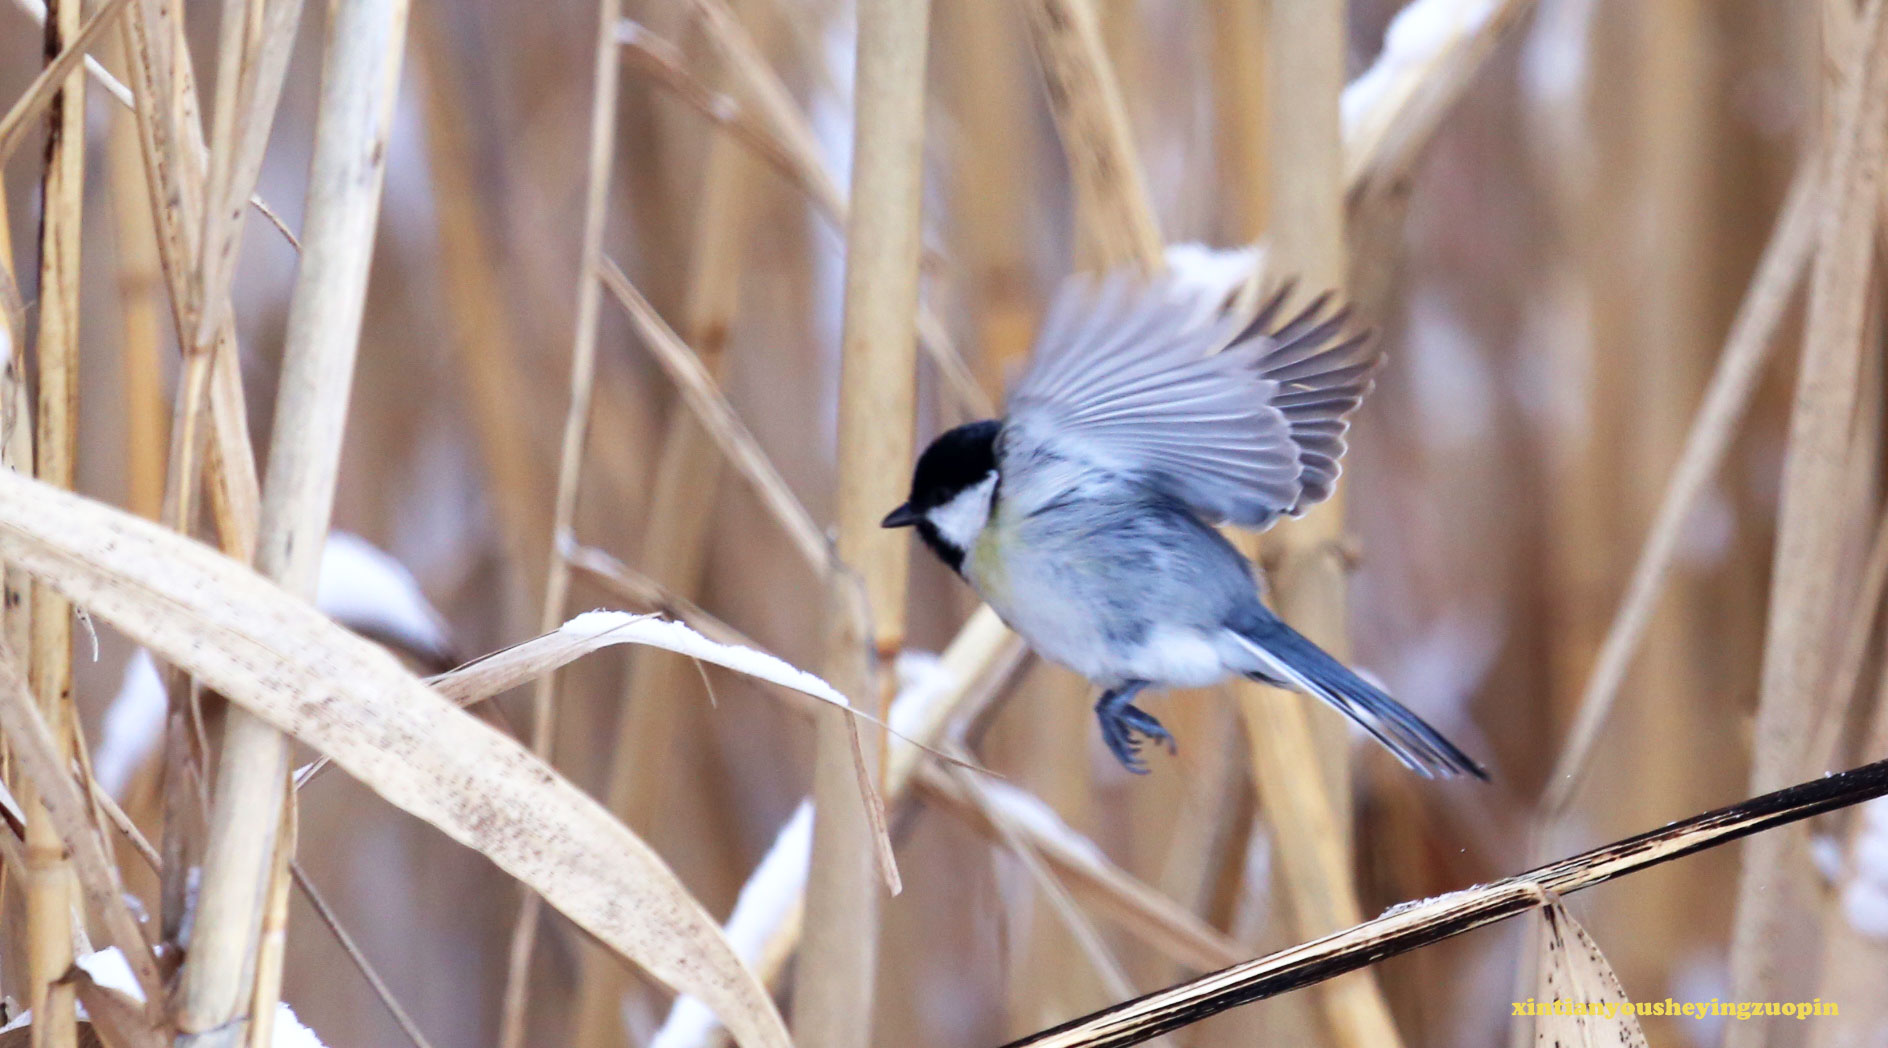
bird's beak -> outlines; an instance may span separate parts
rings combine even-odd
[[[898,507],[885,517],[880,526],[886,528],[897,528],[911,526],[917,523],[919,519],[919,514],[912,510],[908,502]]]

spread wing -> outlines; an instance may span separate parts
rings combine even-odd
[[[1099,281],[1077,277],[1066,283],[1049,310],[1027,371],[1010,396],[1001,449],[1006,462],[1046,458],[1131,477],[1185,503],[1207,520],[1261,528],[1282,513],[1296,514],[1329,496],[1338,475],[1348,416],[1369,389],[1381,356],[1367,333],[1347,333],[1348,308],[1327,315],[1328,293],[1289,320],[1278,322],[1290,288],[1280,291],[1251,317],[1204,316],[1197,290],[1168,278],[1145,279],[1118,273]]]

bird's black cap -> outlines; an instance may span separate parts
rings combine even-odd
[[[916,464],[909,500],[889,514],[881,524],[886,528],[916,525],[925,512],[947,502],[964,489],[980,482],[996,468],[995,441],[1001,425],[1000,421],[991,419],[961,425],[938,436],[922,454]]]

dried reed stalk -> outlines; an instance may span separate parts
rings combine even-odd
[[[339,406],[313,405],[303,408],[333,426],[332,447],[312,450],[316,463],[297,473],[283,466],[282,440],[304,437],[294,414],[278,409],[273,464],[292,483],[309,485],[311,503],[287,511],[288,524],[256,499],[241,382],[236,368],[230,288],[239,243],[302,12],[302,0],[225,0],[222,11],[213,131],[205,161],[194,269],[182,279],[194,313],[180,313],[180,329],[186,338],[186,387],[204,383],[211,423],[210,460],[212,507],[228,546],[240,554],[259,547],[264,570],[312,596],[316,559],[326,535],[347,393],[352,377],[352,348],[343,351],[346,359],[307,368],[296,350],[308,352],[307,318],[294,315],[300,303],[292,303],[282,390],[319,373],[327,388],[310,390],[313,397],[338,398]],[[280,990],[296,817],[292,797],[277,793],[279,832],[273,837],[265,870],[236,868],[237,883],[254,873],[267,885],[257,925],[248,1039],[252,1047],[270,1043]],[[299,541],[309,547],[296,552],[300,567],[269,566],[266,528],[286,528],[285,550]],[[247,754],[230,752],[243,715],[232,713],[236,725],[226,722],[224,759],[240,760]],[[332,263],[322,252],[335,246],[318,231],[309,262],[316,266]],[[337,177],[320,143],[311,180]],[[242,834],[268,816],[259,810],[254,815],[232,816],[231,830]],[[308,218],[318,223],[332,218],[335,210],[315,207],[311,199]],[[344,311],[333,318],[343,326],[342,340],[354,340]],[[220,824],[213,814],[206,841],[213,846]],[[268,734],[253,732],[259,758]],[[317,134],[328,108],[338,103],[324,96]],[[195,484],[193,471],[186,466],[179,483]],[[281,763],[286,761],[286,739],[275,743]],[[396,30],[392,45],[397,55],[403,33]],[[359,75],[359,66],[338,71],[340,76]],[[187,387],[184,400],[186,413],[195,395]],[[254,771],[271,764],[261,760],[247,766]],[[187,990],[183,1006],[195,1007]],[[240,889],[231,888],[229,898],[238,900]],[[187,527],[187,510],[176,526]],[[351,329],[358,330],[358,305]]]
[[[906,536],[879,527],[884,512],[902,500],[915,440],[916,316],[918,303],[929,0],[866,0],[858,5],[852,175],[848,213],[838,426],[837,554],[849,572],[834,578],[829,674],[843,692],[889,716],[894,690],[889,661],[903,648],[910,546]],[[801,1044],[861,1048],[869,1044],[878,950],[878,894],[873,883],[871,819],[855,794],[851,760],[861,741],[855,720],[835,711],[822,711],[816,722],[813,849],[805,896],[806,915],[793,998],[794,1031]],[[875,748],[880,760],[889,758],[889,737],[881,735]],[[865,621],[847,612],[855,600],[863,600]]]
[[[33,423],[26,367],[25,309],[14,270],[12,238],[4,193],[0,193],[0,337],[6,341],[0,356],[0,469],[29,473],[33,470]],[[25,670],[25,659],[30,656],[31,581],[0,563],[0,640],[18,655]]]
[[[75,481],[78,432],[81,227],[85,172],[85,76],[69,58],[56,95],[51,96],[43,178],[37,334],[35,345],[38,384],[34,476],[69,490]],[[78,887],[62,831],[73,827],[56,816],[42,765],[42,775],[21,783],[20,798],[26,817],[26,853],[29,869],[25,892],[27,969],[36,1043],[45,1048],[67,1048],[76,1043],[75,999],[72,988],[59,982],[74,959],[74,908]],[[26,675],[52,750],[51,766],[62,770],[73,754],[76,713],[72,699],[72,609],[58,594],[35,583],[31,619],[31,649]],[[83,24],[79,0],[57,0],[50,7],[45,32],[46,54],[57,56],[70,51]]]
[[[274,1042],[274,1024],[283,980],[283,956],[286,946],[289,899],[298,829],[298,804],[286,803],[281,809],[281,825],[275,836],[270,872],[260,925],[255,977],[254,1003],[247,1029],[247,1048],[271,1048]]]
[[[1263,235],[1267,214],[1269,171],[1267,162],[1266,75],[1267,3],[1210,5],[1209,14],[1215,144],[1227,230],[1233,242],[1253,242]]]
[[[73,876],[73,891],[83,891],[82,902],[98,916],[100,923],[125,956],[133,974],[151,1002],[160,1002],[163,983],[147,940],[129,908],[117,870],[97,830],[84,792],[71,775],[70,745],[56,736],[51,722],[29,690],[11,651],[0,647],[0,727],[4,727],[11,750],[24,774],[21,786],[30,785],[54,831],[77,873]],[[30,821],[25,859],[29,872],[33,866]],[[52,1023],[41,1035],[53,1038]],[[156,1019],[158,1004],[152,1004],[152,1016]],[[69,929],[66,947],[72,946]],[[63,969],[54,980],[65,977]]]
[[[1545,905],[1548,900],[1751,835],[1888,794],[1888,760],[1802,783],[1696,816],[1498,881],[1395,907],[1374,919],[1310,942],[1160,991],[1013,1043],[1005,1048],[1120,1048],[1184,1027],[1227,1009],[1328,980],[1375,963]]]
[[[1345,18],[1343,5],[1323,0],[1274,0],[1268,7],[1264,122],[1269,166],[1265,175],[1268,263],[1318,289],[1342,287],[1345,275],[1345,153],[1338,98],[1343,89]],[[1348,728],[1333,711],[1288,692],[1239,681],[1232,686],[1245,715],[1255,786],[1275,837],[1296,928],[1301,936],[1315,936],[1362,919],[1351,869]],[[1264,552],[1280,615],[1340,657],[1348,649],[1341,493],[1300,520],[1282,522],[1260,543],[1249,536],[1240,543],[1248,556]],[[1401,1044],[1376,979],[1361,974],[1332,982],[1321,994],[1322,1009],[1336,1044],[1348,1048]]]
[[[121,46],[130,78],[137,87],[137,99],[124,98],[135,119],[157,249],[179,344],[185,351],[184,375],[176,392],[160,518],[181,533],[194,530],[200,474],[207,475],[219,540],[226,551],[246,562],[253,558],[260,496],[237,365],[233,314],[227,309],[215,343],[206,351],[192,341],[201,300],[189,276],[196,272],[207,157],[178,8],[140,0],[135,12],[122,23]],[[187,918],[189,870],[201,866],[201,814],[206,805],[201,759],[182,727],[197,724],[192,685],[176,672],[165,677],[170,699],[169,732],[162,753],[164,760],[164,854],[169,857],[161,894],[165,938],[173,941]],[[203,464],[202,418],[206,399],[212,416],[209,461]]]
[[[549,632],[561,622],[568,594],[569,569],[557,551],[558,542],[573,528],[591,412],[601,300],[599,281],[613,161],[620,67],[614,35],[620,16],[621,0],[598,0],[584,213],[567,409],[565,416],[552,521],[551,553],[546,570],[540,632]],[[540,898],[528,891],[521,894],[520,910],[512,932],[500,1023],[499,1048],[518,1048],[524,1043],[531,959],[540,918]],[[554,741],[554,700],[558,677],[553,671],[537,681],[532,692],[532,753],[549,764]]]
[[[728,135],[716,135],[709,147],[696,216],[683,335],[709,377],[717,383],[725,372],[725,347],[739,310],[746,249],[763,196],[757,163]],[[700,723],[689,700],[699,682],[699,667],[680,655],[652,650],[634,655],[627,671],[606,795],[608,807],[639,833],[659,842],[663,811],[675,770],[675,742],[684,727]],[[699,594],[707,564],[712,516],[721,479],[722,460],[714,437],[696,411],[683,406],[672,412],[659,450],[649,513],[637,562],[648,567],[653,585],[688,602]],[[577,990],[575,1043],[594,1048],[625,1044],[621,1000],[628,983],[626,970],[603,951],[586,948]]]
[[[808,119],[753,39],[724,0],[692,0],[692,8],[705,31],[705,40],[713,48],[741,94],[764,121],[795,171],[795,181],[807,189],[813,200],[828,217],[843,226],[849,223],[850,200],[840,191],[836,178],[827,168],[818,139]],[[990,401],[950,339],[947,327],[922,296],[915,315],[918,344],[934,367],[950,400],[961,414],[973,419],[989,417],[994,411]]]
[[[208,475],[219,538],[225,549],[247,560],[252,555],[260,500],[254,459],[246,428],[232,314],[226,309],[213,346],[205,350],[193,340],[203,303],[191,275],[197,272],[207,158],[179,12],[169,5],[139,0],[137,11],[124,22],[123,47],[139,103],[134,106],[160,256],[180,345],[186,350],[184,376],[178,386],[162,519],[183,532],[192,529],[202,449],[200,422],[206,402],[212,417]],[[182,682],[172,681],[173,696]]]
[[[223,0],[215,103],[196,269],[192,286],[202,306],[190,344],[198,347],[213,345],[228,305],[228,292],[248,207],[258,176],[303,8],[303,0]]]
[[[308,194],[302,259],[290,305],[268,472],[257,534],[257,567],[289,592],[311,597],[329,524],[385,168],[385,154],[399,78],[408,10],[405,0],[341,0],[330,9]],[[278,728],[244,710],[231,709],[225,723],[192,950],[183,970],[177,1015],[185,1033],[202,1033],[234,1020],[247,1005],[253,1015],[276,1009],[268,987],[256,984],[258,946],[267,899],[280,895],[288,864],[273,862],[288,792],[289,740]]]
[[[1149,270],[1158,269],[1164,245],[1150,206],[1121,93],[1105,51],[1092,0],[1033,0],[1025,5],[1050,102],[1076,190],[1078,210],[1088,217],[1081,225],[1099,269],[1131,262]]]
[[[1837,110],[1806,323],[1804,350],[1795,391],[1780,507],[1751,783],[1754,789],[1768,789],[1807,772],[1811,734],[1826,696],[1820,695],[1836,625],[1833,609],[1848,590],[1844,552],[1856,523],[1839,503],[1858,401],[1865,326],[1888,139],[1888,21],[1881,0],[1873,0],[1864,11],[1853,42],[1849,79]],[[1777,945],[1804,900],[1793,888],[1809,868],[1803,833],[1761,838],[1746,849],[1733,942],[1733,995],[1740,1000],[1773,999],[1782,988]],[[1727,1048],[1751,1048],[1763,1042],[1768,1023],[1734,1023],[1726,1039]]]
[[[168,427],[161,359],[165,347],[163,281],[148,193],[144,190],[144,176],[135,117],[128,112],[112,112],[106,142],[106,172],[114,231],[112,244],[121,324],[122,407],[125,419],[124,452],[128,478],[126,506],[146,518],[157,519],[162,513]],[[122,33],[104,41],[105,50],[120,58],[113,63],[122,67]]]

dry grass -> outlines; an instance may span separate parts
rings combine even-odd
[[[1205,5],[1129,0],[617,0],[421,5],[398,0],[13,1],[0,8],[0,774],[0,998],[35,1009],[35,1044],[268,1043],[284,999],[330,1044],[912,1046],[1292,1043],[1343,1048],[1513,1043],[1854,1046],[1887,1019],[1888,887],[1878,814],[1842,810],[1882,791],[1888,751],[1888,529],[1881,303],[1888,1],[1271,0]],[[1341,501],[1258,539],[1277,606],[1492,765],[1494,785],[1417,782],[1299,696],[1226,688],[1161,699],[1181,753],[1131,782],[1095,743],[1088,685],[1027,658],[1016,638],[901,533],[878,529],[930,434],[997,409],[1053,285],[1070,270],[1161,266],[1171,243],[1263,247],[1267,279],[1347,290],[1390,358],[1354,429]],[[1725,1024],[1648,1015],[1643,1028],[1517,1019],[1509,1002],[1564,988],[1609,999],[1828,999],[1838,1016]],[[365,534],[417,577],[321,577],[330,526]],[[77,953],[118,946],[147,1004],[72,968]],[[386,620],[413,591],[431,598],[450,633],[416,640]],[[834,708],[834,692],[716,645],[752,647],[823,672],[865,717]],[[597,604],[667,615],[707,640],[601,619],[565,621]],[[156,654],[160,682],[114,695],[137,645]],[[1535,910],[1534,935],[1459,933]]]

